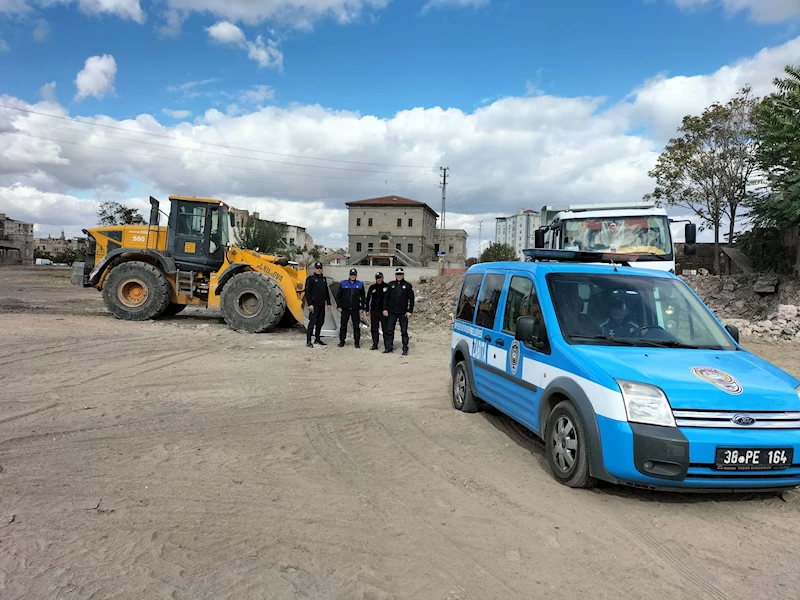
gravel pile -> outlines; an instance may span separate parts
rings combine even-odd
[[[455,304],[463,279],[463,273],[456,273],[452,274],[430,277],[422,277],[415,287],[415,317],[420,324],[435,326],[449,326],[452,321],[451,315],[455,309]]]

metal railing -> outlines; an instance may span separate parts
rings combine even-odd
[[[384,258],[387,256],[392,256],[401,259],[405,264],[405,266],[414,267],[420,267],[423,265],[420,261],[413,259],[401,251],[395,248],[390,248],[386,251],[374,250],[364,253],[349,261],[349,264],[358,264],[367,257],[379,257]]]

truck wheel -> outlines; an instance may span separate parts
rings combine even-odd
[[[562,400],[552,411],[547,421],[545,436],[546,452],[549,465],[555,477],[559,482],[572,488],[592,488],[596,483],[596,479],[590,475],[588,448],[583,420],[573,404],[567,400]]]
[[[169,317],[177,315],[185,309],[187,305],[175,303],[170,301],[167,306],[161,314],[160,316],[165,317]]]
[[[142,321],[152,319],[163,313],[169,303],[169,283],[161,271],[150,264],[138,261],[123,262],[112,269],[105,281],[103,287],[103,295],[106,306],[114,316],[120,319],[134,321]]]
[[[227,324],[234,329],[254,333],[264,332],[276,325],[283,315],[286,307],[284,296],[278,284],[271,278],[260,273],[252,272],[244,272],[233,277],[225,286],[221,294],[220,308]]]
[[[454,408],[466,413],[472,413],[477,412],[478,408],[477,399],[472,392],[466,367],[464,361],[460,361],[455,367],[453,375],[452,396]]]

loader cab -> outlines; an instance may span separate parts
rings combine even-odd
[[[226,247],[229,240],[229,225],[230,215],[227,205],[217,200],[170,196],[171,206],[168,233],[167,254],[174,259],[178,268],[182,270],[201,271],[217,271],[224,264]]]

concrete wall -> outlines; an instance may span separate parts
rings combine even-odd
[[[395,267],[371,267],[364,265],[358,265],[354,267],[358,270],[358,279],[362,281],[367,286],[375,281],[374,276],[376,272],[382,272],[384,276],[384,281],[391,281],[395,279],[394,272]],[[405,278],[412,283],[418,282],[421,276],[431,277],[439,275],[439,267],[404,267]],[[323,272],[324,275],[337,281],[341,281],[348,278],[348,274],[351,266],[343,266],[325,265]]]

